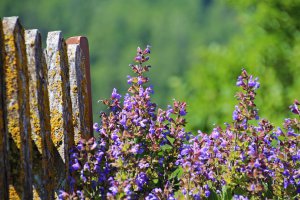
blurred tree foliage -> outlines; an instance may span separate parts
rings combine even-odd
[[[90,45],[94,120],[103,107],[97,101],[108,97],[114,87],[119,89],[123,95],[126,91],[126,77],[129,71],[128,64],[133,62],[131,56],[137,46],[145,47],[148,43],[153,46],[151,65],[153,66],[149,74],[155,93],[154,98],[163,108],[175,98],[183,101],[187,101],[189,114],[188,116],[189,128],[193,130],[200,129],[205,131],[215,124],[232,121],[231,116],[235,102],[234,95],[236,90],[235,83],[237,77],[243,67],[260,78],[261,86],[257,101],[261,117],[265,117],[280,125],[278,114],[287,113],[288,106],[294,98],[299,98],[300,78],[300,62],[297,62],[300,57],[300,0],[249,0],[237,1],[229,0],[225,1],[207,0],[172,0],[172,4],[167,0],[103,0],[53,0],[49,1],[33,0],[0,0],[0,16],[19,16],[25,28],[38,28],[42,33],[44,42],[48,31],[62,30],[65,38],[76,35],[84,35],[88,37]]]
[[[199,46],[195,51],[191,52],[193,59],[192,67],[187,72],[182,86],[177,88],[178,93],[184,95],[189,104],[190,115],[188,115],[188,119],[191,129],[201,129],[205,131],[213,126],[214,123],[219,124],[226,121],[229,122],[232,120],[231,115],[237,101],[233,97],[237,89],[235,85],[237,77],[243,67],[250,73],[254,74],[260,78],[261,87],[258,91],[257,105],[260,110],[259,113],[262,118],[267,118],[280,127],[281,123],[279,115],[288,114],[288,106],[292,103],[295,98],[300,98],[300,64],[299,60],[300,56],[300,0],[252,0],[236,1],[230,0],[229,5],[236,10],[236,14],[241,31],[237,34],[232,34],[232,36],[227,44],[221,44],[215,41]]]
[[[19,16],[26,29],[38,28],[41,32],[45,43],[47,31],[62,30],[65,38],[76,35],[84,35],[88,37],[90,46],[94,121],[99,120],[95,117],[103,107],[96,101],[109,97],[113,88],[118,88],[123,95],[127,89],[126,77],[130,71],[128,65],[133,61],[131,57],[137,46],[145,47],[148,43],[153,47],[151,64],[153,67],[149,75],[155,91],[154,99],[164,108],[174,97],[179,100],[188,100],[183,98],[183,93],[176,92],[178,87],[187,80],[181,78],[190,67],[198,59],[198,54],[194,54],[198,46],[205,46],[212,43],[225,44],[232,34],[238,30],[234,11],[221,1],[207,0],[142,0],[100,0],[25,0],[0,0],[0,7],[1,17],[8,16]],[[213,85],[208,74],[199,74],[200,79],[204,79]],[[205,82],[197,91],[201,91],[201,87],[207,87]],[[225,65],[230,68],[233,65]],[[215,73],[222,73],[220,70]],[[189,81],[190,77],[185,77]],[[227,82],[231,80],[226,78]]]

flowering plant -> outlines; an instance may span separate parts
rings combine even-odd
[[[187,198],[200,199],[206,197],[211,197],[217,199],[249,199],[268,199],[277,197],[280,199],[299,198],[300,192],[300,141],[299,102],[297,101],[290,107],[291,111],[299,117],[292,119],[286,119],[284,123],[284,131],[280,128],[275,129],[271,123],[265,119],[259,121],[258,110],[254,102],[257,90],[260,86],[257,77],[255,79],[244,70],[242,70],[241,76],[238,77],[237,86],[242,87],[242,92],[237,93],[238,104],[233,112],[233,124],[227,124],[225,129],[218,127],[214,128],[211,134],[206,134],[199,132],[199,134],[191,138],[189,142],[182,150],[179,157],[178,164],[183,166],[184,171],[181,180],[180,188],[184,197]]]
[[[145,64],[149,59],[150,49],[148,45],[144,50],[137,48],[137,53],[134,59],[135,63],[130,66],[136,76],[128,76],[129,92],[122,98],[114,88],[110,99],[101,101],[109,108],[109,113],[101,112],[101,124],[94,124],[94,130],[100,134],[98,142],[94,137],[87,141],[81,140],[70,154],[71,162],[70,169],[73,175],[69,180],[71,187],[70,193],[61,191],[59,197],[63,199],[146,199],[150,200],[165,199],[200,199],[204,198],[217,199],[262,199],[278,197],[282,199],[291,198],[299,198],[300,192],[300,124],[299,119],[300,113],[299,102],[295,101],[290,110],[299,117],[285,120],[283,129],[276,128],[266,119],[259,120],[258,110],[254,102],[256,95],[256,91],[260,86],[258,80],[243,70],[237,81],[237,85],[243,90],[236,95],[239,102],[233,113],[233,122],[224,128],[217,125],[209,135],[200,131],[195,135],[185,131],[186,102],[175,101],[165,110],[158,108],[151,100],[152,88],[146,85],[149,80],[143,73],[149,71],[150,66]]]
[[[73,194],[61,193],[61,198],[86,197],[97,199],[135,199],[139,198],[152,199],[155,197],[166,199],[173,199],[174,189],[178,189],[179,185],[179,180],[177,175],[181,172],[180,167],[175,164],[177,157],[184,143],[189,137],[184,128],[185,124],[186,104],[178,101],[174,101],[173,106],[168,106],[167,110],[157,109],[156,104],[151,101],[152,88],[146,85],[149,79],[143,74],[149,70],[150,66],[144,64],[149,60],[150,48],[148,45],[144,50],[137,48],[137,54],[134,59],[135,63],[130,66],[136,76],[128,76],[129,93],[125,95],[123,101],[120,94],[114,88],[110,99],[101,101],[110,109],[109,113],[101,112],[101,124],[94,124],[95,131],[99,133],[100,137],[98,143],[93,138],[89,141],[81,140],[77,146],[71,154],[71,169],[77,176],[71,178],[71,184],[74,191],[77,190]]]

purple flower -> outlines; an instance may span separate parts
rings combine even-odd
[[[289,137],[294,136],[294,137],[299,136],[295,133],[294,129],[290,128],[288,128],[287,134],[289,135],[287,136],[291,136]]]
[[[194,194],[193,197],[194,200],[201,200],[201,198],[200,194]]]
[[[167,198],[167,200],[176,200],[173,194],[169,194]]]
[[[77,190],[76,193],[79,198],[79,199],[84,200],[84,195],[83,191]]]
[[[149,133],[151,134],[155,134],[155,127],[152,123],[150,124]]]
[[[131,149],[130,152],[134,154],[137,154],[139,149],[139,144],[134,145]]]
[[[127,82],[130,86],[132,83],[132,78],[129,74],[127,77]]]
[[[58,196],[60,200],[63,200],[68,198],[69,196],[70,195],[66,192],[62,190],[59,190],[59,196]]]
[[[125,191],[126,195],[131,195],[132,193],[131,189],[131,185],[129,184],[124,188],[124,193]]]
[[[89,144],[89,149],[92,150],[93,150],[97,147],[97,143],[95,139],[93,138],[91,138],[93,139],[88,141],[92,143]]]
[[[217,149],[219,148],[215,146],[213,148],[213,152],[216,153],[220,150]]]
[[[98,123],[94,123],[93,128],[94,130],[99,131],[99,127]]]
[[[248,86],[251,88],[258,89],[260,87],[260,83],[258,82],[258,78],[255,78],[253,81],[253,76],[250,76],[249,83],[248,81]]]
[[[187,112],[186,112],[185,108],[181,108],[179,112],[180,116],[185,116]]]
[[[75,159],[74,164],[73,163],[71,167],[72,169],[72,170],[76,171],[80,169],[81,169],[81,167],[77,159]]]
[[[227,146],[228,142],[222,138],[221,137],[221,141],[222,141],[220,145],[223,149],[224,148]]]
[[[119,138],[118,133],[117,135],[118,131],[119,130],[115,130],[115,132],[114,130],[111,136],[111,138],[113,141],[117,141]]]
[[[236,81],[236,86],[242,86],[244,84],[242,76],[239,76],[237,82]]]
[[[88,162],[87,161],[84,165],[83,170],[86,171],[90,170],[90,167]]]
[[[112,192],[113,196],[117,196],[116,195],[118,192],[118,188],[116,186],[112,186],[108,189]]]
[[[161,166],[163,165],[164,159],[162,156],[158,161]]]
[[[234,109],[232,117],[234,121],[238,120],[239,118],[239,110],[238,106],[235,106],[235,111]]]
[[[146,119],[144,119],[140,121],[139,124],[140,126],[144,128],[145,126],[146,128],[146,123],[149,121]]]
[[[121,117],[120,124],[124,126],[125,128],[126,126],[127,118],[125,114],[122,114]]]
[[[151,58],[149,56],[145,57],[146,58],[142,61],[144,62],[149,60]]]
[[[155,194],[162,193],[162,192],[161,188],[154,188],[153,191]]]
[[[284,178],[284,182],[283,180],[284,185],[284,189],[286,189],[287,188],[289,184],[288,179]]]
[[[147,173],[141,172],[140,172],[136,178],[135,182],[139,189],[143,189],[141,188],[148,182],[148,178],[146,174]]]
[[[141,147],[139,148],[137,153],[139,154],[143,154],[144,153],[144,149],[145,148]]]
[[[123,101],[124,109],[128,111],[132,109],[133,105],[132,101],[129,94],[127,93],[124,98],[124,103]]]
[[[283,173],[284,176],[289,176],[290,175],[289,171],[285,169]]]
[[[216,128],[214,128],[211,134],[211,136],[214,140],[215,139],[219,138],[220,133],[219,132]]]
[[[249,154],[251,156],[255,156],[256,154],[256,149],[255,144],[253,144],[249,145],[248,155]]]
[[[111,151],[112,155],[115,159],[118,159],[121,153],[120,148],[116,145],[112,145],[111,147]]]
[[[248,200],[248,198],[241,195],[234,195],[233,198],[233,200]]]
[[[144,83],[144,82],[143,78],[139,76],[138,79],[138,84],[141,85]]]
[[[142,56],[138,55],[139,56],[136,56],[134,60],[137,62],[141,62],[142,60]]]
[[[143,51],[143,54],[147,55],[145,54],[150,54],[150,50],[151,46],[147,45],[146,49]]]
[[[246,118],[242,121],[241,126],[242,127],[246,130],[248,127],[248,120]]]
[[[300,111],[298,107],[299,104],[300,106],[300,104],[296,99],[294,102],[294,104],[293,104],[289,107],[292,113],[293,112],[295,114],[300,115]]]
[[[254,166],[255,168],[259,168],[261,165],[258,159],[257,158],[254,164]]]
[[[77,146],[77,149],[80,151],[84,150],[84,146],[86,146],[80,141]]]
[[[187,155],[190,151],[190,149],[188,148],[184,148],[181,152],[180,154],[183,156]]]
[[[208,176],[209,179],[214,180],[215,180],[214,173],[213,171],[209,171]]]
[[[210,191],[209,190],[205,190],[205,197],[207,197],[207,199],[210,195]]]
[[[159,199],[155,194],[149,193],[148,197],[147,195],[145,199],[146,200],[159,200]]]
[[[114,88],[111,96],[112,99],[120,99],[121,97],[121,95],[117,93],[117,89]]]

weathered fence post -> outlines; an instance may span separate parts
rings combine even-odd
[[[93,136],[92,125],[92,115],[91,100],[90,77],[89,56],[87,38],[79,36],[77,37],[73,37],[66,40],[68,52],[69,65],[70,83],[70,87],[72,103],[72,108],[74,128],[74,132],[75,142],[78,142],[81,138],[88,139]]]
[[[4,47],[5,58],[4,63],[4,103],[4,115],[6,131],[5,135],[10,137],[8,157],[10,162],[9,187],[9,198],[14,199],[32,199],[32,177],[31,138],[29,104],[28,76],[27,67],[27,63],[24,36],[24,30],[19,21],[18,17],[8,17],[3,19]]]
[[[58,181],[58,185],[56,187],[57,190],[62,188],[65,180],[69,175],[69,153],[70,149],[74,144],[74,131],[72,119],[72,107],[70,93],[69,71],[68,66],[67,53],[65,41],[63,39],[60,31],[53,32],[49,32],[47,38],[46,56],[48,69],[48,87],[50,110],[51,138],[54,145],[63,160],[65,164],[65,167],[61,169],[58,169],[59,177],[56,177]],[[68,187],[66,184],[66,190]]]
[[[70,150],[74,145],[74,136],[77,143],[82,138],[88,139],[93,135],[92,126],[91,94],[88,43],[86,38],[81,36],[70,38],[68,42],[68,50],[60,31],[48,33],[46,50],[42,50],[41,34],[36,30],[24,30],[17,17],[5,17],[0,24],[0,199],[29,199],[56,199],[59,190],[63,189],[70,191],[68,179],[70,175],[69,168],[69,156]]]
[[[8,140],[7,133],[5,130],[4,125],[5,121],[4,114],[4,81],[3,83],[4,76],[3,78],[4,70],[3,68],[4,64],[4,43],[3,36],[2,21],[0,24],[0,199],[8,199],[8,174],[7,172],[9,168],[8,167],[9,164],[7,159],[8,145]]]
[[[50,118],[49,104],[47,86],[47,68],[42,47],[41,36],[38,30],[25,30],[25,38],[29,77],[30,117],[33,145],[33,177],[34,177],[33,181],[35,190],[37,190],[38,194],[34,193],[34,199],[54,199],[53,185],[54,171],[53,173],[54,164],[53,145],[51,141]]]

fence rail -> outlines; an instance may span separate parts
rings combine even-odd
[[[68,153],[71,147],[82,138],[88,138],[92,136],[92,121],[88,42],[85,37],[72,37],[65,42],[60,31],[49,32],[47,38],[47,45],[44,51],[42,47],[41,36],[37,29],[24,30],[18,17],[4,17],[0,26],[0,199],[54,199],[59,189],[68,188],[66,179],[69,175],[69,158]]]

